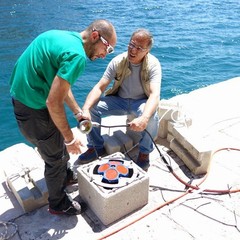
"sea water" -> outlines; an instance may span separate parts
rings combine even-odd
[[[14,117],[9,92],[9,79],[16,60],[28,45],[38,34],[51,29],[59,29],[81,31],[94,20],[102,18],[110,20],[115,26],[118,36],[118,41],[114,53],[107,56],[104,60],[88,61],[86,70],[73,87],[73,91],[78,102],[81,107],[88,93],[101,77],[109,61],[118,54],[126,50],[132,32],[138,28],[148,28],[154,36],[154,45],[151,52],[158,58],[162,66],[162,75],[161,98],[168,99],[179,94],[187,93],[193,90],[232,78],[240,75],[240,31],[239,27],[240,11],[240,0],[195,0],[191,1],[181,0],[167,0],[163,1],[151,0],[110,0],[106,1],[88,0],[10,0],[0,0],[0,79],[1,83],[0,92],[1,100],[0,151],[14,144],[22,142],[27,143],[19,131]],[[76,123],[68,109],[67,114],[71,127],[75,127]]]

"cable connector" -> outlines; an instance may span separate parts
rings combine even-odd
[[[100,127],[101,125],[99,123],[90,121],[91,120],[86,119],[82,119],[82,120],[78,122],[77,128],[79,129],[81,133],[86,134],[90,133],[93,127]]]

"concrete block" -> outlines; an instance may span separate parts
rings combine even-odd
[[[200,163],[195,159],[194,159],[188,151],[182,147],[176,139],[173,139],[170,143],[170,147],[178,156],[180,158],[183,160],[183,158],[187,157],[187,161],[189,161],[189,164],[186,164],[190,170],[192,170],[198,167],[200,167]]]
[[[28,173],[25,173],[22,175],[7,177],[7,182],[13,193],[21,206],[25,212],[29,212],[48,204],[48,191],[46,185],[45,179],[43,177],[43,173],[42,171],[38,169],[34,169]]]
[[[161,120],[165,119],[164,120],[173,122],[175,124],[188,127],[192,125],[192,119],[187,111],[183,109],[182,103],[181,103],[175,99],[168,100],[164,100],[164,99],[160,101],[159,115]]]
[[[172,118],[178,116],[180,112],[180,107],[178,103],[174,101],[168,100],[163,100],[165,99],[161,100],[159,104],[159,108],[158,112],[161,119],[170,120],[174,119]]]
[[[19,203],[22,207],[25,212],[28,212],[38,208],[48,203],[48,192],[45,181],[44,176],[44,161],[40,157],[36,150],[33,149],[33,148],[21,143],[8,148],[1,152],[0,159],[6,159],[3,169],[5,175],[9,186]]]
[[[149,178],[146,172],[140,168],[132,161],[125,160],[123,154],[119,153],[114,154],[88,164],[81,166],[77,169],[78,177],[79,194],[84,201],[86,201],[91,209],[101,221],[104,225],[108,225],[120,219],[126,215],[142,207],[148,203]],[[99,174],[96,169],[99,169],[99,167],[109,163],[109,161],[122,161],[124,166],[128,168],[131,173],[131,176],[125,177],[119,177],[117,183],[107,183],[103,181],[103,175]]]
[[[173,135],[169,133],[168,135],[167,133],[167,140],[169,143],[174,139]]]
[[[108,134],[104,134],[103,136],[104,142],[104,146],[107,153],[108,154],[112,154],[116,152],[119,152],[121,148],[121,147],[117,139],[113,136],[109,136]]]
[[[168,121],[167,127],[168,131],[168,133],[172,134],[173,133],[173,129],[175,125],[175,123],[171,121]]]
[[[113,135],[117,140],[119,143],[121,147],[120,151],[123,152],[125,152],[133,147],[133,141],[127,134],[122,132],[121,130],[118,130],[114,132]]]
[[[164,119],[162,119],[159,123],[158,136],[161,138],[166,138],[168,133],[168,121]]]
[[[101,133],[102,135],[107,134],[111,136],[112,136],[114,132],[118,130],[123,130],[121,131],[126,132],[126,126],[123,125],[126,125],[127,117],[127,115],[115,116],[111,116],[113,115],[102,118],[102,120],[101,124],[104,126],[109,126],[107,127],[101,127]],[[117,126],[122,126],[120,127],[116,127]],[[116,126],[115,127],[111,127],[114,126]]]
[[[192,131],[188,131],[188,129],[184,127],[176,128],[175,126],[173,129],[173,134],[172,134],[174,139],[170,141],[170,147],[194,174],[203,174],[207,173],[208,170],[210,165],[213,150],[211,148],[204,139],[202,139],[196,135],[194,135]]]
[[[200,134],[196,131],[189,131],[189,129],[185,127],[174,127],[173,130],[173,135],[174,137],[179,143],[185,149],[196,159],[200,162],[204,161],[205,162],[200,164],[204,164],[209,163],[212,155],[213,149],[211,149],[211,146],[205,139],[201,138],[201,131]]]
[[[133,131],[129,129],[128,128],[126,133],[133,141],[133,145],[138,144],[141,139],[141,133],[139,132]]]

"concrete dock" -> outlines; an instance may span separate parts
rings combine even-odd
[[[160,101],[160,114],[161,118],[159,131],[155,149],[150,155],[151,165],[144,179],[149,178],[148,195],[148,203],[105,226],[90,207],[83,214],[76,216],[60,216],[48,214],[46,201],[47,195],[43,177],[44,165],[36,150],[22,143],[15,145],[0,152],[0,239],[23,240],[71,239],[96,240],[104,239],[115,240],[141,240],[150,239],[157,240],[161,239],[174,240],[178,239],[191,240],[240,240],[240,110],[237,104],[240,102],[240,77],[238,77],[165,100]],[[120,147],[121,152],[127,151],[126,157],[135,161],[138,151],[137,145],[131,148],[138,140],[128,132],[126,133],[134,140],[126,149]],[[78,184],[69,186],[65,189],[73,199],[80,199]],[[104,125],[122,124],[127,120],[123,117],[112,117],[104,119]],[[35,189],[31,182],[26,178],[30,176],[38,183],[38,191],[32,190],[34,197],[24,198],[26,189]],[[116,151],[113,138],[106,139],[109,154]],[[117,129],[104,129],[103,134],[112,137]],[[86,145],[86,136],[82,134],[75,128],[75,131]],[[71,154],[70,164],[74,163],[77,157]],[[121,193],[117,196],[121,202]],[[134,193],[128,197],[134,199]],[[125,143],[129,143],[128,139],[124,139]],[[119,130],[125,132],[124,128]]]

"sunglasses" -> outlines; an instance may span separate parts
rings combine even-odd
[[[110,54],[114,52],[114,50],[113,46],[111,46],[107,40],[103,37],[100,35],[99,31],[94,28],[94,29],[91,30],[94,32],[96,32],[94,31],[98,32],[100,40],[101,40],[103,44],[107,47],[106,50],[108,54]]]
[[[100,39],[102,42],[107,48],[106,50],[108,54],[110,54],[114,52],[114,48],[110,45],[108,41],[99,34],[100,38]]]
[[[134,48],[138,51],[141,51],[142,52],[147,50],[147,48],[143,48],[139,46],[136,46],[133,42],[129,42],[129,43],[128,47],[132,49]]]

